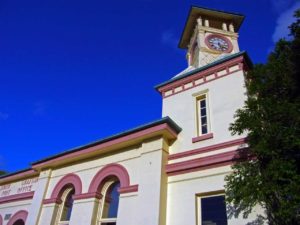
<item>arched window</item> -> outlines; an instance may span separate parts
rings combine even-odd
[[[21,211],[16,212],[9,220],[7,224],[8,225],[25,225],[26,219],[27,221],[28,212],[24,210],[19,210]]]
[[[99,210],[98,214],[97,225],[116,225],[119,201],[119,194],[118,190],[120,186],[120,182],[115,178],[111,178],[104,182],[104,183],[100,191],[102,195],[102,197],[99,203]]]
[[[119,201],[119,194],[126,193],[134,192],[138,191],[138,185],[130,185],[129,175],[125,167],[121,165],[113,163],[105,166],[95,175],[89,187],[89,193],[97,198],[98,204],[96,205],[95,212],[96,212],[93,218],[97,225],[116,225],[117,221]]]
[[[50,204],[55,203],[55,207],[53,215],[51,224],[60,225],[68,225],[70,220],[73,206],[73,197],[77,195],[81,195],[82,193],[82,185],[80,177],[75,174],[71,173],[66,175],[59,180],[55,186],[53,190],[50,198],[46,199],[44,199],[43,203],[46,204]]]
[[[63,225],[68,225],[70,220],[73,206],[73,195],[75,194],[75,190],[73,186],[71,186],[64,189],[62,194],[61,196],[61,200],[62,202],[59,206],[56,220],[56,224]]]
[[[25,225],[25,222],[21,219],[19,220],[18,220],[12,225]]]

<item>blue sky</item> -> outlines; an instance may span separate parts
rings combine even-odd
[[[300,2],[295,0],[227,0],[161,1],[153,0],[109,1],[87,0],[83,1],[69,0],[0,0],[0,168],[11,172],[28,167],[30,163],[48,156],[110,135],[156,119],[161,118],[161,97],[152,87],[170,78],[186,67],[185,51],[177,48],[178,43],[190,6],[195,5],[242,13],[246,18],[240,32],[239,42],[241,50],[247,50],[254,63],[265,61],[276,40],[288,34],[287,26],[291,23],[293,10],[300,7]]]

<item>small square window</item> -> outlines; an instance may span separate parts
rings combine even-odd
[[[197,196],[197,205],[198,225],[227,225],[227,216],[225,198],[225,196],[222,192],[221,194],[203,195]]]

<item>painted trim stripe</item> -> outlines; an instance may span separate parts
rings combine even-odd
[[[204,140],[210,139],[213,138],[213,133],[210,133],[196,137],[192,138],[192,141],[193,143],[198,142]]]
[[[32,199],[34,195],[34,191],[30,192],[29,192],[18,194],[2,197],[0,199],[0,204],[2,204],[12,202],[25,200],[30,199]]]
[[[29,169],[29,170],[17,172],[13,174],[8,174],[1,177],[0,178],[0,183],[3,184],[1,183],[6,183],[11,181],[15,181],[21,179],[28,178],[26,177],[36,176],[34,175],[38,176],[39,174],[38,172],[32,169]]]
[[[215,66],[199,72],[192,75],[173,82],[159,88],[158,87],[158,91],[162,93],[163,98],[169,97],[176,94],[180,93],[184,91],[195,87],[203,84],[223,77],[244,69],[244,65],[245,65],[243,56],[241,56],[236,58]],[[231,71],[230,72],[229,67],[235,66],[238,65],[238,69]],[[226,69],[226,73],[222,75],[218,75],[218,72],[222,71]],[[201,83],[196,84],[197,80],[201,79],[202,78],[205,80]],[[194,84],[191,87],[187,88],[184,86],[190,83]],[[179,91],[175,92],[175,90],[180,87],[181,87],[181,91]],[[214,75],[214,78],[208,79],[205,78]],[[165,94],[170,91],[172,91],[172,93],[167,95]]]
[[[138,185],[133,185],[126,187],[122,187],[118,189],[118,192],[121,194],[128,193],[137,192],[138,190]]]
[[[73,196],[73,200],[79,200],[93,198],[101,199],[103,197],[101,193],[97,192],[93,192],[89,193],[79,194]],[[122,187],[118,189],[119,194],[122,194],[136,192],[138,191],[138,186],[140,185],[129,185],[131,186]],[[60,199],[56,198],[48,198],[50,199],[45,199],[43,200],[43,204],[50,204],[54,203],[57,204],[61,204],[62,201]]]
[[[214,155],[186,161],[172,164],[166,165],[166,173],[170,176],[182,174],[207,169],[214,168],[227,165],[231,165],[233,162],[237,152],[239,151],[235,150],[233,151],[227,152]]]
[[[146,135],[147,135],[164,130],[168,131],[175,139],[177,137],[177,133],[167,124],[166,123],[164,124],[158,125],[135,133],[106,142],[95,146],[91,147],[78,151],[67,154],[68,155],[58,156],[57,158],[51,159],[47,161],[33,165],[33,168],[42,167],[42,166],[46,166],[52,163],[59,162],[63,161],[67,159],[79,156],[93,152],[101,151],[104,148],[119,144],[126,141],[130,141],[134,139],[140,138]]]
[[[213,145],[200,148],[192,150],[185,151],[180,153],[172,154],[168,156],[168,160],[172,160],[182,158],[199,154],[213,151],[229,147],[237,145],[245,144],[246,142],[246,138],[242,138],[238,139],[221,143]]]

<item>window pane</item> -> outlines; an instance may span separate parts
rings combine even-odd
[[[74,188],[68,195],[65,200],[63,209],[61,219],[61,221],[69,221],[71,216],[73,205],[73,196],[75,192]]]
[[[201,116],[206,116],[206,108],[202,108],[201,111]]]
[[[207,117],[205,116],[203,117],[201,117],[201,124],[202,126],[207,124]]]
[[[225,200],[224,196],[215,196],[211,197],[201,198],[201,217],[202,225],[227,225],[227,220],[226,209]]]
[[[21,220],[17,220],[13,225],[24,225],[25,224],[23,220],[19,219]]]
[[[207,129],[207,125],[203,125],[202,124],[201,129],[202,134],[204,134],[208,133]]]
[[[206,107],[206,100],[204,99],[200,101],[200,108],[202,108]]]
[[[117,216],[119,200],[119,196],[118,189],[120,187],[120,183],[118,182],[116,182],[112,184],[108,190],[106,195],[105,198],[105,206],[103,210],[102,218],[116,218]]]

